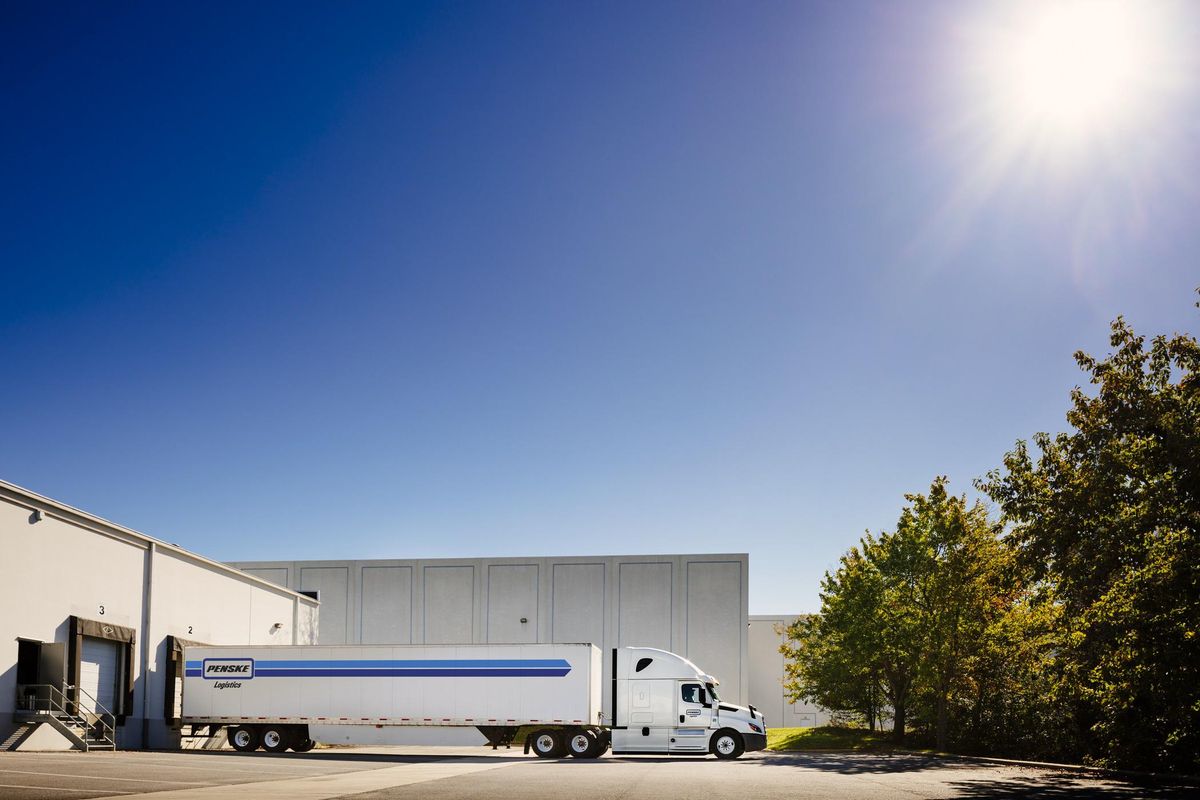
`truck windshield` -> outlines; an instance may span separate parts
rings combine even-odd
[[[706,683],[705,685],[707,689],[713,700],[714,701],[719,703],[720,699],[714,684],[710,683]]]

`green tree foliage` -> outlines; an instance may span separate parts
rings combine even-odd
[[[873,719],[881,696],[894,715],[896,738],[913,728],[941,748],[1067,761],[1082,758],[1109,766],[1200,774],[1200,344],[1190,335],[1158,336],[1148,343],[1119,318],[1112,324],[1111,353],[1101,360],[1080,352],[1075,357],[1091,386],[1072,391],[1068,433],[1033,436],[1035,452],[1023,441],[977,486],[1000,506],[1001,519],[993,523],[982,506],[948,494],[945,479],[936,479],[927,494],[910,495],[894,532],[865,536],[824,579],[820,614],[791,626],[783,651],[790,659],[786,687],[793,698],[807,698],[835,710],[849,709]]]
[[[799,618],[787,628],[783,652],[789,657],[785,664],[785,679],[793,699],[805,698],[833,710],[850,712],[864,720],[871,729],[875,729],[885,689],[882,684],[881,661],[878,657],[880,630],[874,618],[874,609],[877,604],[878,573],[863,554],[874,546],[873,540],[868,537],[842,557],[842,566],[836,575],[825,575],[822,588],[823,614]],[[902,708],[907,685],[902,683],[898,689],[890,684],[887,689],[888,700],[900,695]]]
[[[1112,353],[1101,361],[1081,352],[1075,356],[1095,391],[1073,390],[1068,418],[1071,432],[1033,437],[1040,454],[1035,459],[1023,441],[1005,457],[1003,470],[991,472],[979,486],[1001,506],[1022,564],[1055,606],[1052,622],[1060,639],[1058,695],[1070,713],[1069,729],[1078,731],[1085,754],[1100,763],[1142,769],[1200,770],[1200,347],[1192,336],[1155,337],[1149,345],[1120,318],[1112,324]]]
[[[951,700],[967,680],[972,660],[995,621],[1008,607],[993,600],[1004,595],[1002,587],[1009,557],[982,505],[969,506],[965,497],[950,496],[944,478],[937,478],[926,495],[911,494],[894,533],[867,535],[842,558],[838,571],[824,578],[821,615],[793,624],[783,651],[790,658],[787,688],[794,698],[804,697],[831,708],[861,710],[873,718],[880,693],[890,707],[896,739],[904,740],[911,710],[924,697],[933,714],[932,727],[938,748],[947,747]]]
[[[936,748],[947,750],[951,698],[963,689],[972,661],[987,642],[998,617],[1006,612],[1011,601],[1004,583],[1009,554],[998,538],[998,528],[989,521],[985,507],[978,503],[968,508],[966,498],[947,495],[944,477],[934,482],[928,495],[908,495],[912,507],[904,509],[895,534],[883,540],[893,543],[898,565],[886,571],[909,576],[916,589],[910,601],[915,609],[912,619],[919,628],[923,644],[919,666],[919,679],[932,710]]]

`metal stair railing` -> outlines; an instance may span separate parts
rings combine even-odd
[[[81,687],[75,687],[80,695],[91,701],[94,711],[80,710],[84,720],[88,723],[85,727],[85,731],[91,731],[101,743],[115,748],[115,716],[97,700]]]
[[[105,746],[115,748],[115,716],[82,688],[78,688],[80,695],[91,701],[94,710],[83,709],[78,702],[70,698],[66,691],[77,687],[65,686],[61,689],[51,684],[17,684],[16,711],[37,714],[47,714],[82,730],[85,749],[89,746]]]

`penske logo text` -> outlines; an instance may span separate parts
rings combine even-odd
[[[238,659],[204,659],[202,669],[202,677],[207,680],[249,680],[254,678],[254,660],[250,658],[240,658]]]

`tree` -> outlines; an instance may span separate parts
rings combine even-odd
[[[877,573],[868,556],[876,544],[868,534],[841,559],[841,565],[835,575],[826,574],[822,583],[822,613],[799,618],[788,627],[781,651],[787,658],[785,665],[785,688],[792,700],[806,699],[832,710],[860,713],[873,730],[879,716],[880,694],[887,694],[890,703],[897,690],[891,686],[881,690],[880,630],[876,613],[879,582]],[[903,685],[900,692],[903,707]]]
[[[785,641],[782,650],[789,659],[785,664],[785,685],[793,701],[801,699],[809,700],[825,708],[837,711],[848,711],[865,722],[870,730],[875,730],[879,717],[880,692],[878,676],[872,673],[871,665],[856,655],[844,636],[819,615],[806,615],[792,622],[785,630]]]
[[[1149,345],[1120,317],[1110,329],[1113,352],[1101,360],[1078,351],[1076,361],[1089,376],[1092,392],[1075,387],[1067,419],[1072,431],[1052,436],[1041,433],[1032,438],[1039,452],[1036,460],[1023,440],[1005,457],[1003,469],[990,472],[978,486],[999,504],[1022,563],[1032,580],[1045,584],[1058,609],[1063,677],[1078,727],[1085,731],[1088,756],[1105,765],[1200,772],[1200,345],[1190,335],[1156,336]]]
[[[934,708],[935,747],[944,751],[948,746],[950,699],[965,678],[968,662],[980,652],[993,621],[1006,610],[1011,600],[1004,596],[1005,565],[1008,555],[984,506],[978,503],[969,507],[965,496],[954,497],[947,493],[945,477],[934,480],[927,495],[914,494],[905,496],[912,506],[904,508],[895,534],[883,537],[885,559],[880,572],[900,581],[901,590],[909,593],[910,621],[919,627],[921,639],[919,676],[922,687],[931,695]]]
[[[963,680],[969,660],[977,653],[993,619],[1005,610],[993,602],[1003,580],[1006,552],[982,504],[968,505],[965,496],[955,497],[946,492],[946,478],[938,477],[927,494],[905,495],[910,505],[903,510],[895,532],[865,537],[841,559],[838,571],[824,578],[820,615],[792,626],[782,651],[792,659],[787,687],[794,697],[805,697],[833,709],[874,709],[877,687],[892,710],[894,738],[904,741],[914,696],[931,695],[935,712],[934,728],[938,749],[947,748],[951,697]]]

